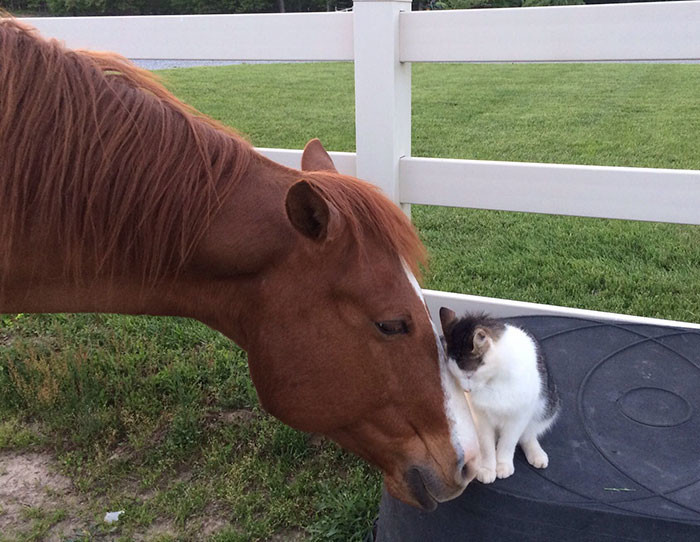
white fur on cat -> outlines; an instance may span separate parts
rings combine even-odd
[[[475,416],[481,451],[481,462],[476,478],[483,483],[491,483],[497,478],[506,478],[514,473],[513,458],[516,444],[520,443],[529,463],[537,468],[545,468],[548,464],[548,457],[536,438],[547,430],[555,420],[556,414],[545,420],[546,399],[542,397],[540,377],[537,367],[537,350],[533,339],[520,328],[506,324],[503,334],[496,340],[480,331],[474,334],[475,345],[484,351],[483,362],[476,371],[468,373],[459,368],[453,359],[449,359],[450,370],[467,392]]]

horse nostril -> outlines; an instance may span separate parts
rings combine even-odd
[[[458,461],[456,465],[455,476],[455,481],[458,485],[463,486],[469,481],[470,477],[469,469],[469,465],[467,461],[466,462],[463,455]]]
[[[475,478],[479,460],[478,452],[476,456],[467,456],[465,460],[458,462],[456,474],[456,480],[458,484],[465,486]]]
[[[469,466],[466,462],[462,467],[461,472],[461,476],[462,480],[466,482],[469,481],[470,475],[469,470]]]

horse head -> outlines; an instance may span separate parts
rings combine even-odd
[[[444,352],[414,274],[422,247],[411,224],[399,208],[368,183],[338,174],[322,146],[316,139],[305,147],[300,177],[287,188],[281,210],[286,227],[284,256],[258,274],[255,303],[245,316],[251,325],[242,342],[248,352],[250,369],[262,406],[277,418],[297,429],[323,434],[382,469],[387,487],[396,498],[428,510],[459,494],[473,477],[478,444],[466,400],[446,370]]]

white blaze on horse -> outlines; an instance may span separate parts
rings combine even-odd
[[[302,171],[282,167],[261,156],[239,135],[181,103],[151,76],[117,55],[72,51],[7,17],[0,24],[0,312],[103,312],[193,317],[224,333],[248,352],[250,371],[263,408],[297,429],[324,434],[382,469],[389,492],[401,500],[426,509],[460,494],[473,475],[478,446],[465,398],[445,371],[445,358],[414,277],[425,252],[409,220],[373,185],[338,174],[319,141],[310,141],[303,154]]]

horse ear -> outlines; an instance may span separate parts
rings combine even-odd
[[[332,160],[321,143],[320,140],[315,138],[309,141],[306,145],[303,152],[301,162],[301,167],[302,171],[328,171],[337,172],[337,171]]]
[[[445,334],[449,328],[453,325],[456,319],[456,313],[450,309],[446,307],[441,307],[439,312],[442,328]]]
[[[288,190],[285,204],[287,215],[293,226],[301,233],[312,240],[321,242],[333,236],[328,233],[333,230],[338,221],[338,211],[322,197],[322,195],[305,180],[300,180],[293,184]]]

